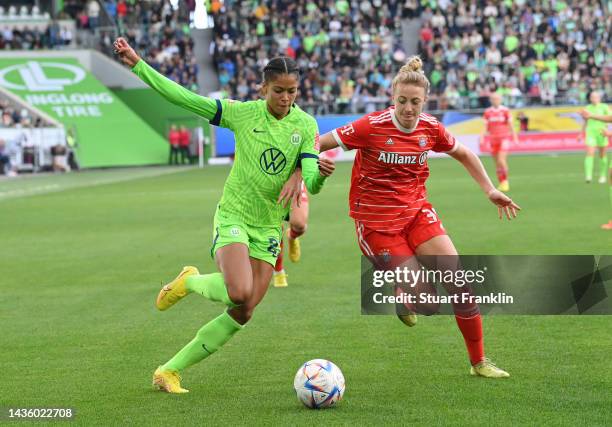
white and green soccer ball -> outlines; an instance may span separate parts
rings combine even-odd
[[[342,399],[345,389],[345,379],[340,369],[333,362],[323,359],[314,359],[303,364],[298,370],[294,379],[294,388],[298,398],[306,407],[314,409],[320,409],[329,407],[334,405]]]

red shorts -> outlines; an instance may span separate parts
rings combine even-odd
[[[357,220],[355,221],[358,243],[363,254],[370,258],[373,262],[376,257],[402,257],[413,256],[418,246],[434,237],[447,234],[437,214],[431,204],[427,202],[417,214],[412,222],[408,223],[402,230],[394,232],[383,232],[370,229],[362,223]]]
[[[492,154],[497,154],[501,151],[505,151],[504,152],[508,150],[509,142],[509,138],[506,136],[491,136],[489,140]]]

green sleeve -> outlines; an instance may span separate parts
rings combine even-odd
[[[171,103],[184,108],[211,121],[211,124],[219,125],[217,116],[220,109],[220,101],[201,96],[184,88],[156,71],[148,64],[143,60],[141,60],[131,69],[137,76]],[[216,119],[217,123],[213,123]]]
[[[316,194],[320,192],[322,188],[325,181],[326,177],[319,174],[317,159],[316,157],[306,157],[301,159],[302,177],[307,189],[310,194]]]
[[[309,117],[306,127],[306,137],[302,144],[300,155],[300,159],[302,171],[302,176],[309,193],[314,194],[319,193],[322,188],[326,178],[319,174],[318,162],[319,148],[318,150],[319,138],[318,127],[314,118]]]

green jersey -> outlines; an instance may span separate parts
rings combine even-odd
[[[589,119],[587,122],[585,131],[587,135],[596,136],[601,136],[601,131],[607,127],[606,123],[598,120]],[[604,115],[602,116],[610,115],[610,109],[608,105],[604,103],[600,103],[595,105],[590,103],[585,109],[592,115]]]
[[[142,80],[171,102],[187,109],[209,120],[211,124],[228,128],[234,132],[236,142],[235,161],[225,185],[219,208],[224,213],[249,225],[265,227],[279,226],[289,209],[276,202],[283,186],[295,169],[296,165],[301,161],[303,179],[309,192],[315,195],[322,188],[325,178],[319,174],[317,165],[318,153],[318,129],[315,119],[294,105],[287,116],[280,120],[276,119],[268,110],[265,100],[242,102],[230,100],[217,100],[201,96],[190,91],[163,76],[141,60],[136,65],[133,70]]]

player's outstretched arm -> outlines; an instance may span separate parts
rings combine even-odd
[[[480,186],[491,202],[498,207],[499,218],[502,219],[504,213],[509,220],[516,217],[521,208],[506,195],[500,191],[496,189],[488,176],[482,163],[478,157],[469,149],[462,145],[450,155],[461,163]]]
[[[215,100],[201,96],[183,87],[171,80],[156,71],[143,60],[139,56],[124,38],[119,37],[114,43],[114,49],[122,63],[130,67],[135,74],[148,85],[170,102],[193,112],[210,120],[214,118],[218,108]]]
[[[591,119],[592,119],[604,122],[611,123],[612,123],[612,115],[594,115],[590,114],[587,110],[583,110],[580,113],[584,120]]]
[[[319,151],[322,152],[330,150],[338,147],[339,146],[337,142],[334,138],[332,134],[332,132],[328,132],[320,137],[319,144]]]

